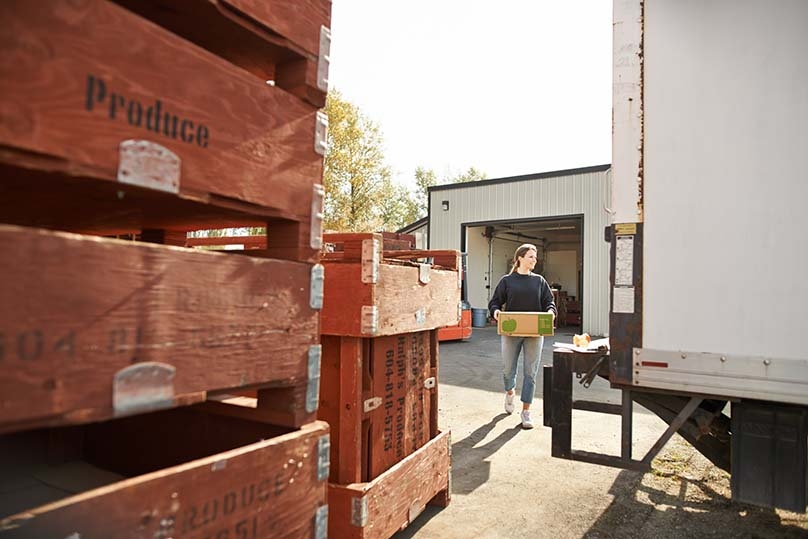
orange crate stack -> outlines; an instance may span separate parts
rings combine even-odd
[[[458,323],[460,302],[459,252],[405,249],[379,234],[325,234],[322,262],[325,269],[324,301],[321,316],[323,360],[319,417],[332,427],[331,482],[329,486],[329,535],[343,538],[387,538],[410,523],[429,502],[444,505],[449,503],[450,433],[438,431],[438,328]]]
[[[15,254],[0,261],[0,445],[0,537],[247,537],[326,536],[330,427],[318,418],[321,349],[319,323],[324,275],[318,262],[322,239],[322,166],[326,123],[321,110],[326,94],[330,1],[193,0],[179,4],[165,1],[54,0],[45,11],[27,1],[13,0],[0,5],[4,28],[0,88],[4,105],[0,123],[0,246]],[[262,248],[249,257],[186,247],[188,231],[239,226],[266,227]],[[232,396],[245,390],[254,390],[255,398]]]

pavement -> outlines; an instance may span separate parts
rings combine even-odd
[[[787,526],[786,518],[771,510],[731,504],[728,491],[705,485],[702,479],[682,480],[679,469],[661,477],[666,483],[662,487],[652,474],[550,457],[551,430],[543,425],[541,368],[532,409],[536,428],[522,430],[518,410],[510,415],[504,413],[499,337],[494,326],[473,329],[472,337],[466,341],[441,342],[439,349],[439,427],[452,432],[452,464],[451,503],[444,508],[430,506],[393,539],[475,539],[551,538],[555,539],[641,537],[808,537],[808,525],[803,520],[797,527]],[[572,448],[615,455],[620,453],[620,417],[577,410],[573,411]],[[633,421],[634,459],[640,459],[668,427],[661,419],[635,404]],[[684,468],[695,463],[728,489],[728,478],[676,435],[668,444],[677,446],[673,461],[683,455]],[[588,390],[574,382],[574,398],[619,404],[620,392],[610,388],[607,382],[597,377]],[[573,328],[560,328],[552,338],[545,338],[541,364],[552,364],[553,341],[572,342]],[[740,534],[729,523],[737,521],[745,526]],[[692,501],[694,493],[708,500]],[[517,382],[517,396],[521,385],[521,372]]]

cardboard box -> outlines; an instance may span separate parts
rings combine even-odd
[[[497,326],[498,334],[512,336],[551,336],[554,334],[553,321],[553,316],[551,312],[500,312]]]

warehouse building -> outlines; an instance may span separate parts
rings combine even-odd
[[[474,309],[484,309],[500,277],[509,271],[513,252],[521,243],[533,243],[539,248],[539,261],[535,269],[559,290],[561,317],[560,324],[593,335],[609,335],[609,245],[604,238],[604,229],[610,224],[611,182],[611,165],[589,167],[456,184],[439,185],[429,189],[429,217],[400,231],[423,235],[426,230],[426,244],[429,249],[457,249],[466,254],[466,276],[464,284],[464,296]]]

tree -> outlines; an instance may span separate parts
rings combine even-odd
[[[461,173],[451,177],[447,183],[464,183],[476,181],[483,180],[487,178],[487,176],[484,172],[480,171],[474,167],[470,167],[465,173]]]
[[[388,220],[393,219],[402,212],[391,203],[397,194],[391,179],[391,172],[384,160],[382,135],[378,126],[368,118],[354,105],[344,100],[338,92],[333,91],[328,94],[325,110],[328,117],[329,144],[324,161],[324,184],[326,192],[324,204],[324,225],[326,229],[341,231],[371,231],[384,229],[391,224]]]
[[[390,231],[397,230],[419,219],[419,209],[414,200],[412,195],[406,186],[392,182],[389,178],[383,192],[389,193],[381,199],[379,203],[379,216],[382,223],[382,229]]]
[[[416,186],[414,196],[414,201],[418,211],[418,215],[413,221],[418,219],[427,215],[428,211],[428,188],[438,184],[437,176],[434,171],[421,167],[417,167],[415,171],[415,182]]]
[[[445,176],[441,182],[433,170],[417,167],[415,171],[415,187],[413,195],[413,203],[416,209],[415,218],[409,222],[413,222],[418,219],[427,215],[429,199],[428,191],[430,187],[453,183],[464,183],[486,179],[486,174],[471,166],[466,172],[450,176]]]

